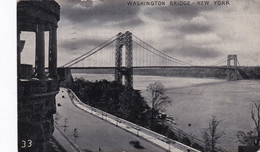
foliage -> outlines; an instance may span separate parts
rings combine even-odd
[[[163,85],[159,82],[152,83],[147,87],[147,91],[151,92],[151,98],[150,102],[152,106],[151,109],[147,102],[141,95],[140,91],[129,88],[123,85],[116,82],[111,82],[104,80],[93,82],[87,81],[81,78],[75,79],[71,87],[73,91],[81,100],[83,102],[89,105],[109,113],[121,118],[129,121],[146,128],[151,127],[151,123],[153,122],[154,128],[153,130],[168,137],[177,141],[183,142],[190,145],[191,141],[187,138],[188,139],[183,139],[179,137],[171,130],[169,126],[163,123],[159,117],[160,111],[163,111],[165,106],[171,103],[170,98],[164,95],[164,89]],[[195,144],[195,148],[201,146]]]
[[[147,91],[151,93],[151,102],[150,100],[153,109],[158,110],[164,111],[165,106],[166,106],[172,103],[172,102],[169,97],[164,94],[165,90],[163,85],[162,83],[157,81],[157,82],[152,83],[147,87]]]
[[[219,125],[221,121],[216,118],[216,116],[212,116],[212,118],[210,119],[208,128],[207,128],[202,131],[202,137],[204,141],[205,145],[205,147],[206,151],[215,152],[216,148],[216,144],[218,143],[219,138],[223,136],[224,135],[224,131],[223,130],[219,130]]]
[[[191,142],[187,137],[183,137],[181,140],[181,142],[189,146],[191,145]]]
[[[175,136],[175,133],[171,130],[169,129],[167,133],[167,136],[171,139],[178,141],[178,138],[176,134]]]
[[[148,117],[147,113],[150,109],[148,105],[144,99],[141,95],[139,91],[129,88],[116,82],[111,82],[104,80],[94,82],[86,81],[83,79],[75,79],[74,83],[73,83],[71,88],[80,99],[85,103],[109,113],[137,124],[142,126],[147,127],[148,123]]]
[[[194,143],[193,142],[192,147],[203,152],[204,150],[204,148],[200,145],[196,143]]]
[[[169,126],[163,124],[155,123],[154,126],[154,131],[160,134],[166,135],[167,132],[168,134]]]
[[[158,114],[160,110],[161,111],[165,111],[165,106],[171,104],[172,101],[171,101],[169,97],[164,94],[165,89],[164,88],[163,84],[157,81],[157,82],[152,83],[147,87],[147,91],[150,93],[151,93],[150,101],[151,107],[151,122],[150,124],[151,130],[154,130],[154,123],[155,123],[154,119],[156,118],[156,114]]]
[[[252,137],[253,131],[250,131],[246,133],[242,131],[238,131],[236,135],[237,138],[239,143],[244,145],[253,146],[254,144],[253,135]]]

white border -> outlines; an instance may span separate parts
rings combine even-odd
[[[0,93],[1,97],[0,114],[0,141],[1,151],[15,152],[19,151],[17,149],[17,85],[16,76],[17,78],[16,69],[16,11],[16,0],[6,0],[1,3],[0,7],[1,13],[0,12],[1,24],[0,29],[1,37],[0,48],[1,52],[0,61],[1,68],[0,81]]]

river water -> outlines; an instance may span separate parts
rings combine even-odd
[[[221,119],[220,129],[226,133],[220,138],[220,142],[218,145],[229,151],[233,152],[237,151],[238,142],[236,136],[237,131],[243,131],[247,132],[254,129],[254,125],[250,114],[250,110],[252,101],[260,100],[260,80],[250,80],[228,81],[221,79],[190,78],[176,77],[150,76],[135,75],[133,78],[134,89],[141,90],[144,97],[149,99],[149,94],[146,90],[146,87],[152,82],[159,81],[165,86],[165,94],[172,99],[172,104],[166,107],[166,113],[176,117],[176,127],[180,128],[186,132],[201,138],[201,132],[203,129],[208,127],[208,123],[212,115],[215,115],[220,121]],[[73,77],[82,78],[92,81],[104,79],[113,80],[114,78],[112,74],[92,74],[72,73]]]

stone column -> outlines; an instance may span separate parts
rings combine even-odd
[[[43,23],[39,23],[37,24],[36,37],[36,51],[35,55],[36,53],[35,64],[35,70],[36,74],[35,76],[40,79],[41,79],[41,80],[46,78],[45,71],[45,51],[44,34],[44,27]]]
[[[57,70],[57,26],[55,25],[56,26],[51,26],[51,28],[49,34],[49,78],[58,79]]]

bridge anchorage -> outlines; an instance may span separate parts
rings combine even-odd
[[[132,37],[132,33],[128,31],[123,34],[121,32],[117,34],[116,46],[115,57],[115,81],[116,81],[121,84],[123,84],[123,83],[128,87],[133,87],[133,50]],[[123,62],[122,57],[123,56],[122,51],[123,46],[125,46],[125,66],[123,66]],[[124,83],[122,80],[124,76]]]

